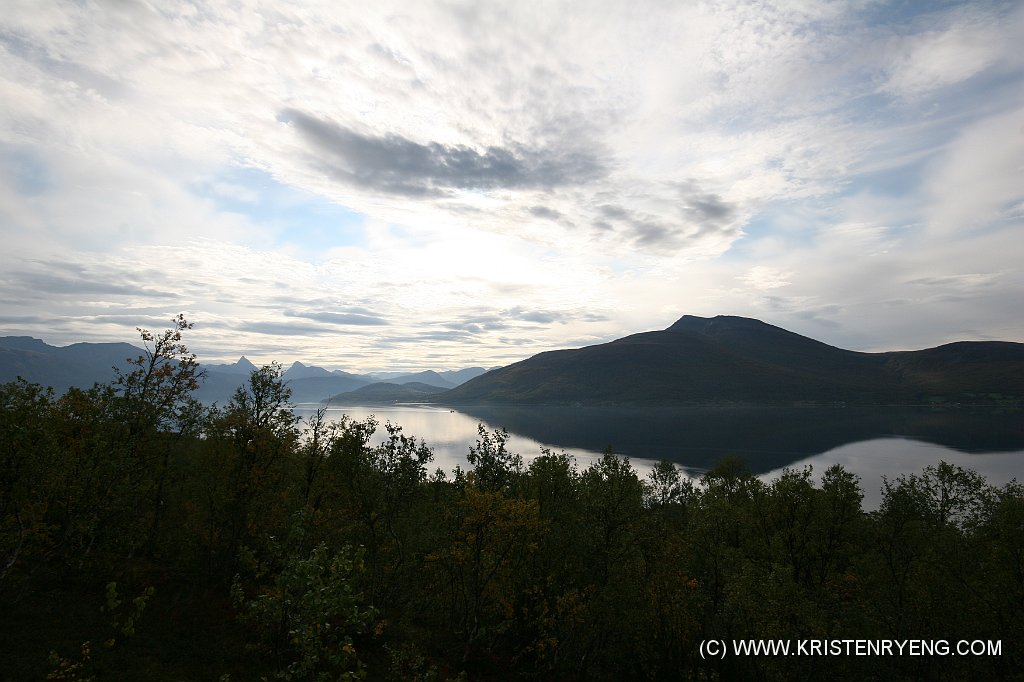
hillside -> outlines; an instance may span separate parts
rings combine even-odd
[[[665,330],[635,334],[608,343],[569,350],[551,351],[482,375],[442,395],[445,404],[699,404],[738,405],[769,404],[907,404],[927,402],[1014,402],[1024,397],[1024,344],[1001,342],[962,342],[920,351],[865,353],[843,350],[750,318],[723,316],[709,318],[685,316]]]
[[[377,382],[350,391],[337,394],[321,401],[330,405],[370,405],[393,404],[403,402],[418,402],[435,400],[445,390],[433,385],[421,382],[410,382],[403,384],[398,384],[386,382]]]
[[[59,393],[73,386],[89,389],[94,383],[109,381],[113,378],[113,367],[128,368],[127,360],[139,356],[141,349],[126,343],[78,343],[63,347],[51,346],[40,340],[28,337],[0,337],[0,382],[10,382],[20,376],[32,382],[52,387]]]

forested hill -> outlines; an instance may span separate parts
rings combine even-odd
[[[608,343],[569,350],[550,351],[482,375],[443,395],[447,404],[613,404],[636,403],[718,404],[899,404],[935,402],[1018,403],[1024,398],[1024,344],[1007,342],[959,342],[920,351],[864,353],[837,348],[753,319],[729,316],[705,318],[686,315],[665,330],[635,334]]]

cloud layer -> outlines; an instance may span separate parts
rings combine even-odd
[[[642,3],[452,3],[238,2],[153,5],[139,2],[79,4],[11,0],[0,20],[0,292],[0,333],[35,335],[54,342],[132,339],[135,326],[159,326],[180,310],[198,322],[193,347],[209,359],[297,359],[351,370],[448,368],[510,362],[538,351],[606,340],[625,333],[667,326],[684,313],[752,315],[844,347],[870,350],[921,347],[961,338],[1024,339],[1019,311],[1024,203],[1024,60],[1016,44],[1024,31],[1024,9],[1014,3],[974,2],[910,5],[892,2]]]

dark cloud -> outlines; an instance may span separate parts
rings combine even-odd
[[[458,189],[546,189],[593,180],[605,173],[604,165],[594,154],[578,150],[530,149],[517,144],[507,148],[489,147],[482,151],[461,145],[447,145],[434,142],[423,144],[394,134],[381,137],[363,134],[294,109],[286,109],[280,113],[279,120],[293,125],[310,145],[321,169],[334,179],[379,191],[411,197],[439,196]]]
[[[608,221],[614,221],[623,227],[635,245],[642,247],[665,245],[675,246],[682,232],[680,227],[670,227],[648,216],[639,214],[618,205],[608,204],[603,204],[597,207],[597,211],[608,220],[599,220],[594,223],[595,227],[604,230],[615,229]]]
[[[631,221],[631,228],[635,243],[640,246],[652,246],[661,245],[678,241],[678,232],[673,230],[666,226],[652,221]]]
[[[287,317],[294,317],[307,319],[328,324],[339,325],[374,326],[388,326],[388,321],[363,309],[357,311],[333,312],[325,312],[287,311],[283,314]]]
[[[498,341],[501,345],[518,346],[533,346],[538,345],[538,341],[534,339],[511,337],[501,337]]]
[[[519,306],[502,310],[492,313],[469,315],[459,320],[445,323],[446,328],[470,334],[481,334],[485,332],[506,330],[515,327],[522,328],[522,324],[515,323],[527,323],[543,325],[562,324],[575,320],[581,320],[589,322],[607,320],[604,316],[587,313],[558,312],[530,309]]]
[[[691,222],[703,227],[707,226],[718,227],[726,225],[734,220],[737,214],[737,208],[735,204],[723,200],[720,195],[703,191],[696,182],[692,181],[682,184],[680,188],[683,215]]]
[[[626,210],[620,206],[605,204],[598,207],[598,209],[604,217],[616,220],[631,220],[631,214]]]
[[[678,216],[664,215],[654,215],[619,204],[607,202],[610,197],[606,194],[600,195],[604,202],[594,206],[596,220],[591,223],[594,228],[604,231],[617,230],[639,247],[680,248],[708,235],[720,235],[735,238],[741,229],[737,224],[738,210],[736,205],[723,199],[720,195],[705,191],[694,180],[675,185],[680,199]]]
[[[559,211],[543,206],[538,205],[530,207],[529,212],[533,215],[537,217],[552,220],[558,220],[562,218],[562,214]]]
[[[15,272],[0,281],[0,286],[8,290],[8,295],[13,300],[31,300],[59,295],[87,296],[91,295],[114,296],[139,296],[173,298],[180,297],[174,292],[161,290],[133,282],[130,277],[122,274],[114,274],[107,276],[96,274],[83,274],[79,276],[67,276],[54,272]]]
[[[551,324],[555,322],[565,322],[564,317],[550,312],[540,311],[533,311],[516,308],[509,312],[509,316],[513,319],[541,324]]]

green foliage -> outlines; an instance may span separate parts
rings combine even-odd
[[[483,425],[479,423],[477,445],[470,447],[466,460],[473,466],[474,480],[476,485],[485,490],[501,490],[512,484],[523,469],[523,461],[520,455],[507,451],[508,432],[503,429],[497,429],[492,433],[487,431]]]
[[[295,520],[288,538],[282,546],[272,542],[273,560],[281,565],[264,573],[252,596],[248,596],[240,576],[236,576],[231,587],[232,598],[244,622],[252,625],[263,643],[268,646],[277,667],[277,678],[287,680],[352,680],[365,678],[365,667],[356,652],[355,637],[366,633],[373,619],[373,611],[362,605],[361,598],[353,586],[355,576],[363,570],[361,552],[348,546],[332,553],[322,542],[307,553],[302,551],[304,518],[300,515]]]

